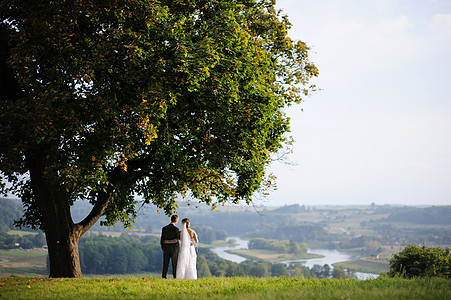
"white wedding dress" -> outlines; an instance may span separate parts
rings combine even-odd
[[[182,223],[181,237],[180,239],[181,243],[178,258],[176,274],[176,279],[197,279],[196,259],[195,242],[191,238],[186,227],[186,223]]]

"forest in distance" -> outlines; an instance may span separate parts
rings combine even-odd
[[[388,265],[391,255],[409,244],[424,244],[431,246],[449,247],[451,243],[451,206],[431,206],[425,207],[380,205],[356,206],[315,206],[287,205],[279,207],[229,206],[219,207],[215,212],[208,207],[183,204],[177,211],[178,216],[191,218],[192,227],[199,234],[200,240],[198,267],[199,277],[220,276],[281,276],[324,277],[332,276],[330,266],[317,266],[311,269],[300,266],[288,267],[276,262],[255,261],[238,264],[221,259],[209,250],[215,243],[225,243],[226,238],[235,236],[252,241],[249,248],[258,248],[276,252],[306,253],[306,249],[325,248],[356,253],[361,257],[368,257],[373,263],[377,256],[377,263]],[[156,207],[142,207],[131,230],[125,229],[120,223],[113,227],[104,227],[97,224],[81,239],[79,247],[82,269],[85,274],[126,274],[144,272],[159,272],[161,268],[161,250],[159,246],[159,235],[163,226],[169,223],[169,218],[163,214],[159,214]],[[13,249],[18,244],[32,248],[37,247],[45,241],[42,233],[30,235],[15,235],[17,229],[11,223],[22,214],[19,200],[0,199],[0,249]],[[75,221],[81,220],[90,208],[84,201],[73,207],[72,212]],[[336,277],[344,276],[339,268],[334,268]]]
[[[364,206],[302,206],[297,204],[278,207],[232,206],[222,206],[213,211],[207,206],[196,207],[182,203],[176,213],[182,218],[187,217],[191,218],[192,227],[196,229],[199,234],[202,243],[209,244],[217,240],[222,240],[229,236],[238,236],[245,239],[262,238],[285,240],[293,240],[299,243],[307,243],[309,248],[350,249],[372,252],[382,247],[405,246],[409,244],[420,244],[424,243],[428,245],[446,247],[451,245],[451,206],[427,206],[423,207],[409,206],[372,205]],[[120,222],[113,227],[100,226],[98,222],[88,233],[126,232],[140,234],[159,235],[162,227],[169,223],[169,217],[157,211],[157,207],[143,206],[140,210],[133,228],[125,229]],[[8,228],[17,229],[12,224],[12,220],[19,218],[21,214],[20,200],[1,199],[0,231],[5,232]],[[72,209],[72,214],[75,222],[81,220],[91,208],[87,202],[79,201]]]
[[[378,205],[374,204],[366,206],[304,206],[296,204],[278,207],[232,206],[218,207],[216,211],[212,211],[210,207],[196,207],[184,204],[176,211],[180,217],[190,217],[193,228],[200,232],[201,241],[208,244],[217,239],[222,239],[226,236],[238,236],[245,239],[262,238],[285,240],[293,240],[299,243],[307,243],[310,248],[351,249],[367,252],[373,252],[382,247],[405,246],[409,244],[425,244],[444,247],[451,245],[451,206],[430,206],[426,207]],[[169,218],[163,214],[157,212],[156,207],[143,207],[130,232],[140,233],[159,234],[163,226],[169,223]],[[114,227],[102,227],[97,224],[92,230],[99,232],[123,232],[124,228],[119,223]],[[80,219],[88,212],[88,208],[83,203],[73,209],[74,219]]]

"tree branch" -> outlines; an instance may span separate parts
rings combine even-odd
[[[100,191],[97,197],[97,201],[91,210],[88,216],[76,225],[80,231],[80,236],[90,229],[99,219],[102,215],[110,200],[113,192],[113,187],[109,184],[104,191]]]

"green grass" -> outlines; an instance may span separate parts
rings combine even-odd
[[[181,280],[168,280],[153,278],[111,278],[55,279],[33,278],[0,278],[0,299],[7,299],[150,299],[260,299],[403,299],[449,299],[451,295],[451,280],[437,278],[415,279],[410,280],[381,277],[377,279],[361,281],[350,279],[343,280],[329,279],[270,278],[255,278],[237,277],[233,278],[215,277],[193,281]]]

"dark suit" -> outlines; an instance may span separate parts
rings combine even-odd
[[[177,263],[179,248],[179,243],[167,244],[162,243],[165,240],[169,240],[180,239],[180,230],[172,223],[162,228],[162,232],[160,241],[161,247],[163,251],[163,265],[162,278],[167,278],[167,274],[169,266],[169,261],[172,260],[173,277],[176,278],[176,271]]]

